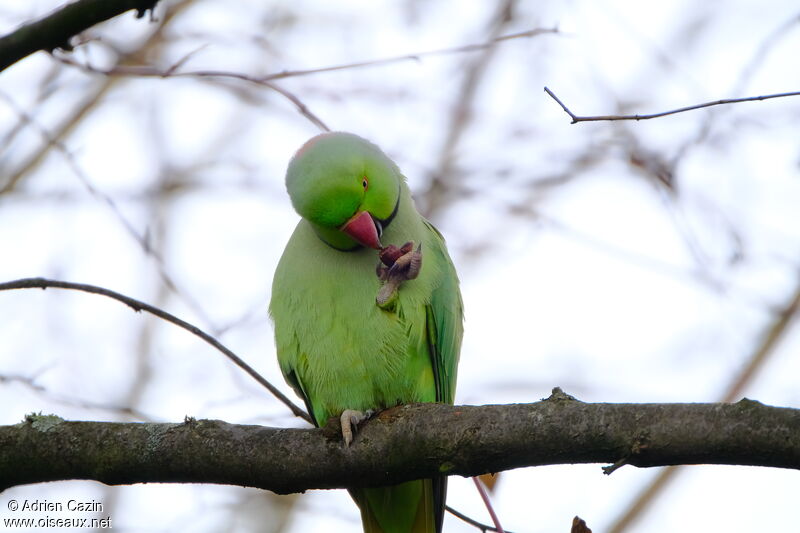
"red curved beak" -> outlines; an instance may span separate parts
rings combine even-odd
[[[339,229],[358,242],[362,245],[370,248],[381,249],[382,247],[379,239],[378,230],[375,223],[370,214],[366,211],[359,211]]]

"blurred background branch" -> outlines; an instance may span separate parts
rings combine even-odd
[[[472,108],[479,87],[496,50],[495,46],[486,48],[466,65],[463,71],[459,93],[452,105],[443,143],[438,152],[438,161],[434,170],[429,179],[427,190],[423,196],[420,211],[425,217],[435,221],[437,212],[453,201],[446,196],[459,194],[458,182],[455,178],[458,169],[455,169],[456,151],[461,137],[472,121]],[[514,19],[516,0],[505,0],[498,5],[497,11],[489,24],[488,32],[491,36],[491,41],[496,41]]]
[[[773,320],[767,325],[761,339],[741,369],[720,399],[721,402],[732,402],[741,397],[747,387],[756,377],[766,364],[769,358],[773,354],[778,343],[785,335],[790,325],[795,318],[800,307],[800,283],[794,293],[784,307],[775,313]],[[655,501],[661,492],[665,490],[680,472],[683,467],[679,466],[670,466],[660,471],[645,488],[641,490],[623,514],[617,518],[610,529],[610,533],[621,533],[628,530]]]

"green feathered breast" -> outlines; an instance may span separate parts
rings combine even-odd
[[[453,402],[462,332],[462,304],[457,277],[441,234],[416,211],[409,191],[396,166],[373,145],[351,134],[333,133],[314,138],[296,155],[287,175],[287,185],[296,208],[303,214],[307,204],[317,220],[328,221],[318,213],[343,210],[329,225],[302,218],[289,241],[275,273],[270,310],[274,321],[278,361],[287,381],[305,401],[312,417],[320,427],[346,409],[365,411],[414,402]],[[365,531],[436,531],[441,529],[445,484],[444,478],[406,483],[392,487],[351,491],[362,510]],[[395,305],[387,311],[375,304],[381,282],[376,275],[377,251],[357,246],[343,250],[340,245],[346,237],[330,237],[355,209],[368,210],[376,220],[387,219],[388,205],[396,208],[380,240],[398,245],[410,240],[422,245],[422,263],[418,278],[401,283]],[[396,198],[383,198],[393,191]],[[370,204],[378,206],[373,210],[364,207]]]

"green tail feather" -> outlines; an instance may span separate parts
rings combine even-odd
[[[388,487],[350,490],[351,494],[360,508],[364,533],[441,533],[446,485],[446,478],[442,477],[434,480],[429,479],[412,481]]]

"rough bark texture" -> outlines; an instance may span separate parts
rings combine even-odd
[[[626,463],[639,467],[699,463],[767,466],[800,469],[800,409],[770,407],[747,399],[734,404],[587,404],[556,391],[548,400],[530,404],[463,406],[420,404],[386,410],[361,428],[351,448],[344,447],[334,420],[324,429],[287,429],[229,424],[221,421],[188,419],[183,423],[137,423],[69,422],[54,416],[29,415],[21,424],[0,427],[0,490],[20,484],[69,479],[93,479],[110,485],[146,482],[189,482],[226,484],[257,487],[280,493],[300,492],[308,489],[383,485],[440,473],[473,475],[535,465],[571,463],[616,463],[609,471]]]
[[[44,18],[24,25],[13,32],[0,38],[0,71],[33,53],[41,50],[50,52],[56,48],[72,49],[69,42],[72,37],[99,23],[133,9],[137,10],[137,16],[142,17],[146,11],[154,8],[158,0],[78,0],[59,9]]]

